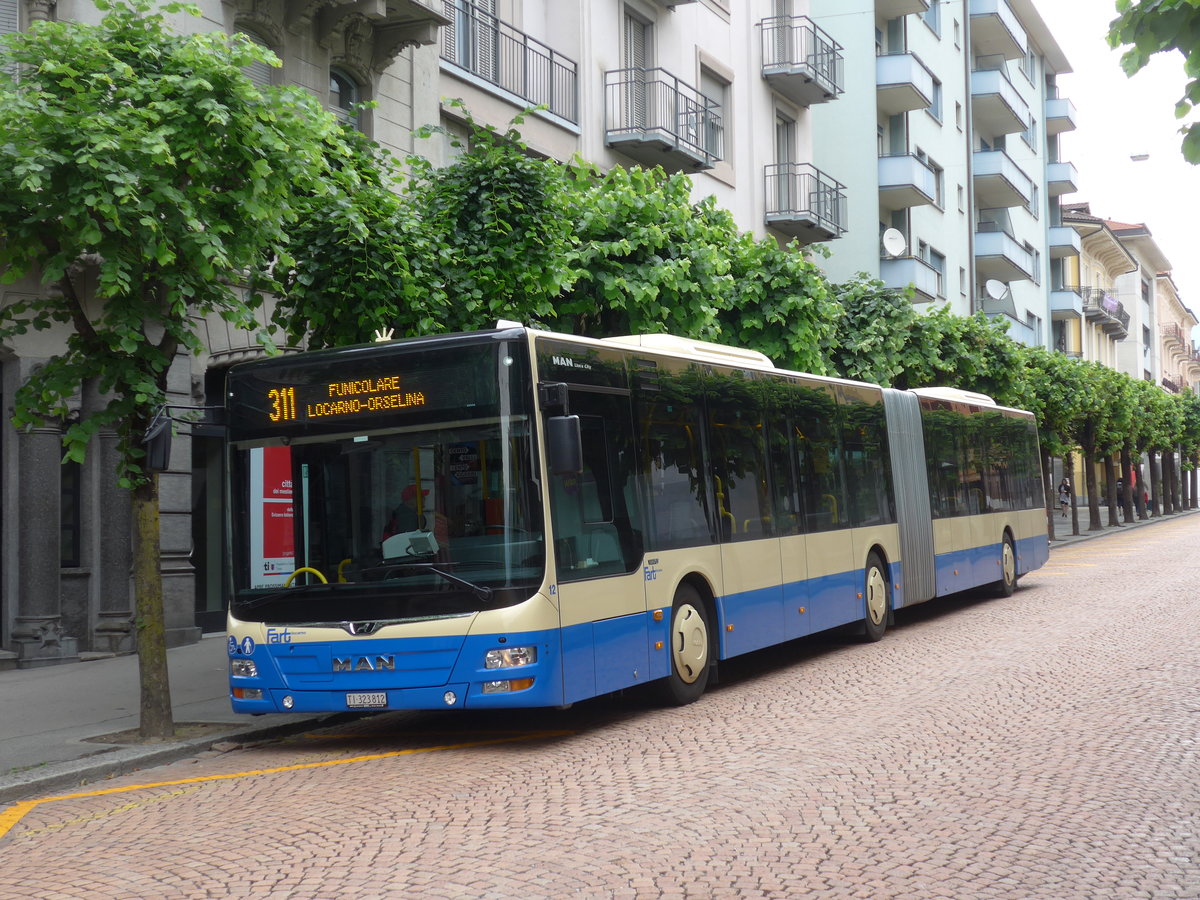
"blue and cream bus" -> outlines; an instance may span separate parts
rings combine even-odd
[[[228,376],[230,589],[228,640],[233,708],[241,713],[558,706],[648,683],[669,703],[687,703],[702,694],[720,660],[839,626],[855,626],[867,640],[879,640],[896,609],[985,584],[1004,594],[1049,556],[1037,437],[1031,414],[998,406],[985,396],[949,390],[904,391],[776,369],[762,354],[662,335],[587,339],[504,325],[494,330],[288,355],[233,367]]]

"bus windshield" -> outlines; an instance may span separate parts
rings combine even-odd
[[[271,381],[259,369],[252,385],[231,374],[230,401],[282,390],[264,384],[286,384],[297,410],[293,426],[280,428],[273,439],[235,442],[232,457],[235,567],[232,612],[237,619],[276,624],[380,623],[461,614],[522,601],[541,584],[545,564],[543,517],[534,461],[530,385],[513,345],[498,350],[495,345],[446,352],[393,354],[378,370],[392,375],[363,377],[363,362],[355,360],[354,381],[330,364],[311,371],[294,365]],[[433,386],[424,406],[366,419],[347,414],[343,429],[353,422],[369,428],[333,431],[327,416],[312,424],[323,413],[305,399],[358,389],[364,402],[378,395],[375,385],[401,381],[414,393],[422,382]]]

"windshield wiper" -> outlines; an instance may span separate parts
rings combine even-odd
[[[334,588],[340,586],[337,582],[329,584],[318,582],[308,584],[292,586],[241,602],[237,604],[241,609],[248,610],[276,602],[285,598],[317,587],[328,588]]]
[[[407,561],[387,563],[371,571],[382,571],[385,576],[393,569],[407,569],[414,568],[434,573],[450,582],[470,590],[477,598],[485,602],[491,599],[494,592],[491,587],[477,584],[438,567],[433,562]]]

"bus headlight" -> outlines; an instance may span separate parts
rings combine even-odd
[[[491,669],[515,667],[533,664],[537,661],[537,649],[534,645],[524,647],[510,647],[488,650],[485,656],[485,668]]]
[[[230,661],[230,667],[231,675],[243,677],[257,677],[257,669],[254,661],[247,659],[234,659]]]

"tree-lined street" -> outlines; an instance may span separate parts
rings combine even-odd
[[[663,711],[633,697],[603,699],[565,711],[519,712],[509,716],[388,714],[275,742],[217,753],[80,788],[94,795],[0,809],[10,827],[0,843],[0,897],[211,896],[562,897],[759,897],[1066,898],[1200,897],[1200,789],[1196,784],[1200,638],[1186,623],[1195,615],[1199,516],[1186,516],[1060,549],[1008,599],[954,598],[899,613],[897,626],[881,644],[865,646],[834,638],[801,641],[722,666],[722,684],[693,706]]]

